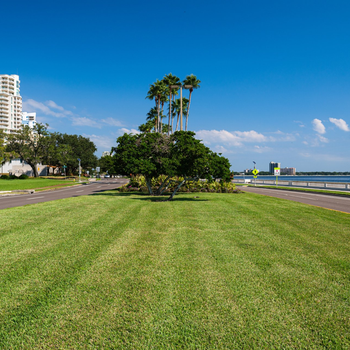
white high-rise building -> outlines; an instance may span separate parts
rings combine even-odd
[[[18,75],[12,75],[0,74],[0,129],[4,130],[4,132],[9,134],[14,133],[21,129],[22,121],[22,98],[20,95],[20,81]]]
[[[33,113],[23,112],[22,115],[22,125],[28,125],[31,129],[35,126],[36,122],[36,114],[34,111]]]

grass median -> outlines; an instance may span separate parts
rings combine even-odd
[[[249,193],[237,194],[180,194],[171,202],[158,202],[147,196],[110,191],[97,195],[80,197],[3,210],[0,221],[0,348],[9,349],[89,348],[104,349],[175,349],[182,348],[205,349],[213,348],[246,349],[295,348],[310,349],[350,349],[350,265],[350,215],[289,201]]]
[[[26,190],[30,189],[34,189],[37,191],[57,188],[75,185],[78,184],[71,179],[64,180],[64,178],[60,179],[52,179],[34,178],[29,179],[0,179],[0,191]]]

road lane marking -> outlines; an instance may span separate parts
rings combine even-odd
[[[80,191],[76,191],[76,193],[85,191],[83,190],[78,190]]]
[[[38,196],[40,197],[35,197],[27,198],[27,200],[39,199],[40,198],[46,198],[43,196]]]
[[[287,195],[285,196],[292,197],[293,197],[301,199],[314,200],[318,200],[314,198],[305,198],[295,195]]]

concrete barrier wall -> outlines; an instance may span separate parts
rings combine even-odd
[[[293,181],[283,180],[279,180],[278,183],[279,186],[304,187],[308,188],[327,189],[346,190],[350,190],[350,183],[323,182]],[[276,185],[276,180],[269,180],[249,179],[238,179],[232,181],[235,183],[245,183],[265,185]]]

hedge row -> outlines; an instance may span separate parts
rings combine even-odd
[[[196,181],[187,181],[177,192],[200,192],[223,193],[236,193],[240,191],[236,189],[235,183],[228,182],[224,182],[201,180]],[[131,178],[128,184],[123,186],[119,188],[119,192],[131,192],[140,191],[144,193],[148,193],[148,189],[144,177],[138,175]],[[172,180],[167,189],[163,193],[167,194],[172,193],[175,189],[179,182],[184,179],[180,177],[170,179]],[[151,179],[151,183],[152,191],[156,192],[159,187],[165,179],[165,176],[159,176],[161,177]]]
[[[1,175],[0,178],[1,179],[9,180],[14,179],[28,179],[29,177],[29,176],[25,174],[21,174],[18,178],[16,175]]]

